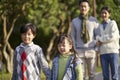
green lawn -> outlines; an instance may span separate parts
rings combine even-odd
[[[0,73],[0,80],[11,80],[11,74],[4,73]]]
[[[8,74],[4,72],[0,72],[0,80],[11,80],[11,76],[13,75],[9,74]],[[39,76],[41,76],[41,80],[46,80],[45,77],[45,76],[41,71],[41,75]]]
[[[4,72],[0,72],[0,80],[11,80],[11,76],[13,75],[9,74],[8,74]],[[41,75],[39,76],[41,76],[41,80],[45,80],[45,76],[41,71]],[[101,67],[99,65],[97,68],[97,72],[101,71]]]
[[[96,70],[98,72],[102,71],[101,70],[101,66],[98,66]]]

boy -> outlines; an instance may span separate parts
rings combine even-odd
[[[35,38],[36,34],[36,28],[33,24],[29,23],[21,27],[20,31],[21,35],[21,38],[23,42],[18,46],[16,47],[14,55],[14,68],[12,78],[12,80],[40,80],[40,67],[41,67],[46,76],[46,79],[49,80],[51,75],[50,69],[46,60],[42,51],[41,47],[40,47],[37,45],[33,43],[33,39]]]

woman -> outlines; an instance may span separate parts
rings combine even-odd
[[[99,26],[100,32],[100,36],[97,36],[97,41],[98,39],[97,45],[101,46],[100,47],[100,57],[102,69],[103,75],[103,80],[111,80],[110,77],[109,73],[110,73],[111,70],[111,76],[112,80],[118,80],[118,74],[119,58],[119,54],[118,56],[119,50],[119,31],[117,25],[115,21],[110,19],[110,16],[111,10],[109,9],[110,8],[105,6],[101,8],[101,14],[102,22]]]

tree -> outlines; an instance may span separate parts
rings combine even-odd
[[[120,29],[120,25],[119,21],[120,23],[120,18],[119,14],[120,10],[120,4],[119,6],[120,2],[119,0],[96,0],[97,8],[98,19],[100,20],[100,11],[101,7],[106,6],[110,7],[111,11],[111,19],[113,19],[117,22],[118,26],[119,30]]]
[[[57,38],[59,35],[64,33],[69,34],[70,32],[71,19],[79,15],[79,3],[78,5],[79,0],[75,1],[76,0],[41,0],[43,1],[34,0],[33,4],[30,8],[29,6],[28,13],[29,11],[28,19],[29,21],[34,23],[38,26],[40,31],[39,32],[38,34],[39,38],[37,42],[41,45],[44,50],[46,54],[47,60],[49,61],[50,59],[50,55],[52,58],[55,54],[53,53],[56,53],[56,42]],[[91,3],[93,4],[92,0]],[[47,39],[47,43],[46,41]]]
[[[50,60],[50,56],[52,57],[56,54],[54,54],[56,50],[56,43],[57,37],[61,34],[65,33],[69,34],[70,30],[71,18],[76,15],[74,15],[77,9],[79,4],[78,5],[77,1],[72,0],[68,1],[70,0],[41,0],[43,1],[34,0],[34,2],[32,6],[28,9],[30,14],[29,13],[28,18],[30,22],[34,22],[39,28],[40,32],[38,33],[40,38],[41,36],[42,38],[40,39],[39,37],[39,41],[36,42],[42,42],[40,43],[46,54],[47,59]],[[45,41],[48,40],[47,42]]]
[[[12,73],[13,64],[13,60],[14,50],[9,42],[9,39],[15,26],[17,21],[20,17],[21,16],[25,14],[25,7],[27,3],[28,5],[28,1],[11,0],[10,0],[1,0],[0,7],[0,13],[1,17],[0,20],[1,18],[2,29],[2,33],[1,37],[2,37],[0,42],[2,49],[1,47],[2,59],[4,60],[6,67],[7,72]]]
[[[71,20],[75,17],[79,15],[79,3],[78,5],[79,0],[1,0],[0,7],[0,25],[3,27],[0,27],[0,53],[1,51],[0,55],[5,56],[1,58],[3,59],[8,67],[10,64],[10,68],[7,69],[8,72],[11,72],[12,68],[13,52],[14,52],[13,45],[14,47],[13,42],[15,45],[15,43],[20,40],[16,39],[14,39],[12,32],[15,31],[14,33],[18,34],[17,30],[15,29],[17,28],[24,23],[29,22],[31,22],[35,24],[38,28],[38,34],[35,39],[35,42],[42,47],[48,60],[50,60],[50,55],[52,59],[52,57],[56,54],[55,53],[57,46],[57,37],[62,33],[70,34],[70,30]],[[120,10],[120,6],[114,3],[119,0],[96,0],[96,5],[97,3],[96,10],[97,14],[99,15],[101,7],[104,5],[110,5],[110,7],[112,10],[112,12],[116,12],[117,13],[112,13],[111,17],[115,19],[117,22],[119,26],[120,24],[120,19],[119,21],[120,16],[118,14]],[[90,14],[94,12],[92,8],[95,7],[92,5],[94,0],[90,0],[91,8],[92,6]],[[99,16],[96,17],[99,19]],[[13,37],[10,36],[12,35]],[[13,40],[17,40],[15,41]]]

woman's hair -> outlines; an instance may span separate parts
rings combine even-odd
[[[101,8],[101,13],[103,9],[104,10],[105,10],[109,12],[110,14],[111,12],[111,11],[109,7],[107,6],[105,6]]]
[[[90,7],[90,5],[89,0],[79,0],[79,5],[83,2],[87,2]]]
[[[20,33],[23,34],[21,33],[26,33],[30,28],[31,30],[34,36],[35,34],[36,36],[36,26],[31,23],[28,23],[24,25],[20,28]]]

